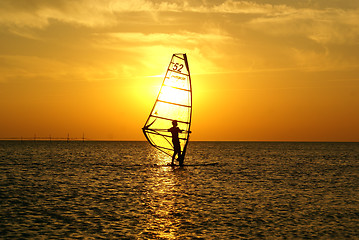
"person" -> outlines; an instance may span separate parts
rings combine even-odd
[[[174,153],[173,153],[171,165],[174,165],[174,160],[177,154],[178,156],[178,160],[181,156],[181,148],[178,133],[182,133],[183,132],[177,125],[177,120],[173,120],[172,123],[173,126],[169,129],[168,128],[168,132],[171,132],[172,136],[172,141],[174,149]]]

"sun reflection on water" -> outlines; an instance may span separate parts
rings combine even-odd
[[[155,165],[162,166],[166,165],[171,162],[171,157],[155,148],[151,148],[150,152],[149,153],[148,158],[149,158],[151,163]]]
[[[177,239],[180,226],[181,207],[176,204],[178,195],[181,190],[179,175],[181,169],[172,167],[167,165],[170,161],[170,157],[156,150],[151,153],[154,162],[159,168],[153,168],[152,178],[148,179],[147,197],[146,201],[151,213],[147,218],[144,224],[142,233],[140,235],[146,238],[167,239]]]

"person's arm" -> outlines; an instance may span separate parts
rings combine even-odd
[[[192,131],[188,131],[179,129],[179,133],[192,133]]]

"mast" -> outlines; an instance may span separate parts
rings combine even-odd
[[[191,130],[190,132],[191,127],[192,113],[192,100],[193,102],[192,93],[192,88],[190,72],[189,68],[186,54],[183,54],[184,59],[188,73],[189,82],[189,86],[191,90],[190,93],[191,108],[190,109],[189,119],[190,119],[188,127],[188,133],[187,140],[183,149],[181,155],[178,159],[179,161],[179,165],[182,166],[183,166],[183,164],[187,148],[187,146],[189,141]]]

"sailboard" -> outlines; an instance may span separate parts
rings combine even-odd
[[[172,125],[172,121],[176,120],[179,128],[183,131],[178,134],[181,148],[181,155],[178,157],[179,165],[183,165],[189,139],[192,115],[192,90],[190,73],[186,54],[180,53],[173,55],[167,68],[166,73],[153,107],[142,129],[146,138],[151,145],[169,156],[172,156],[174,152],[174,147],[172,141],[172,135],[168,130]]]

